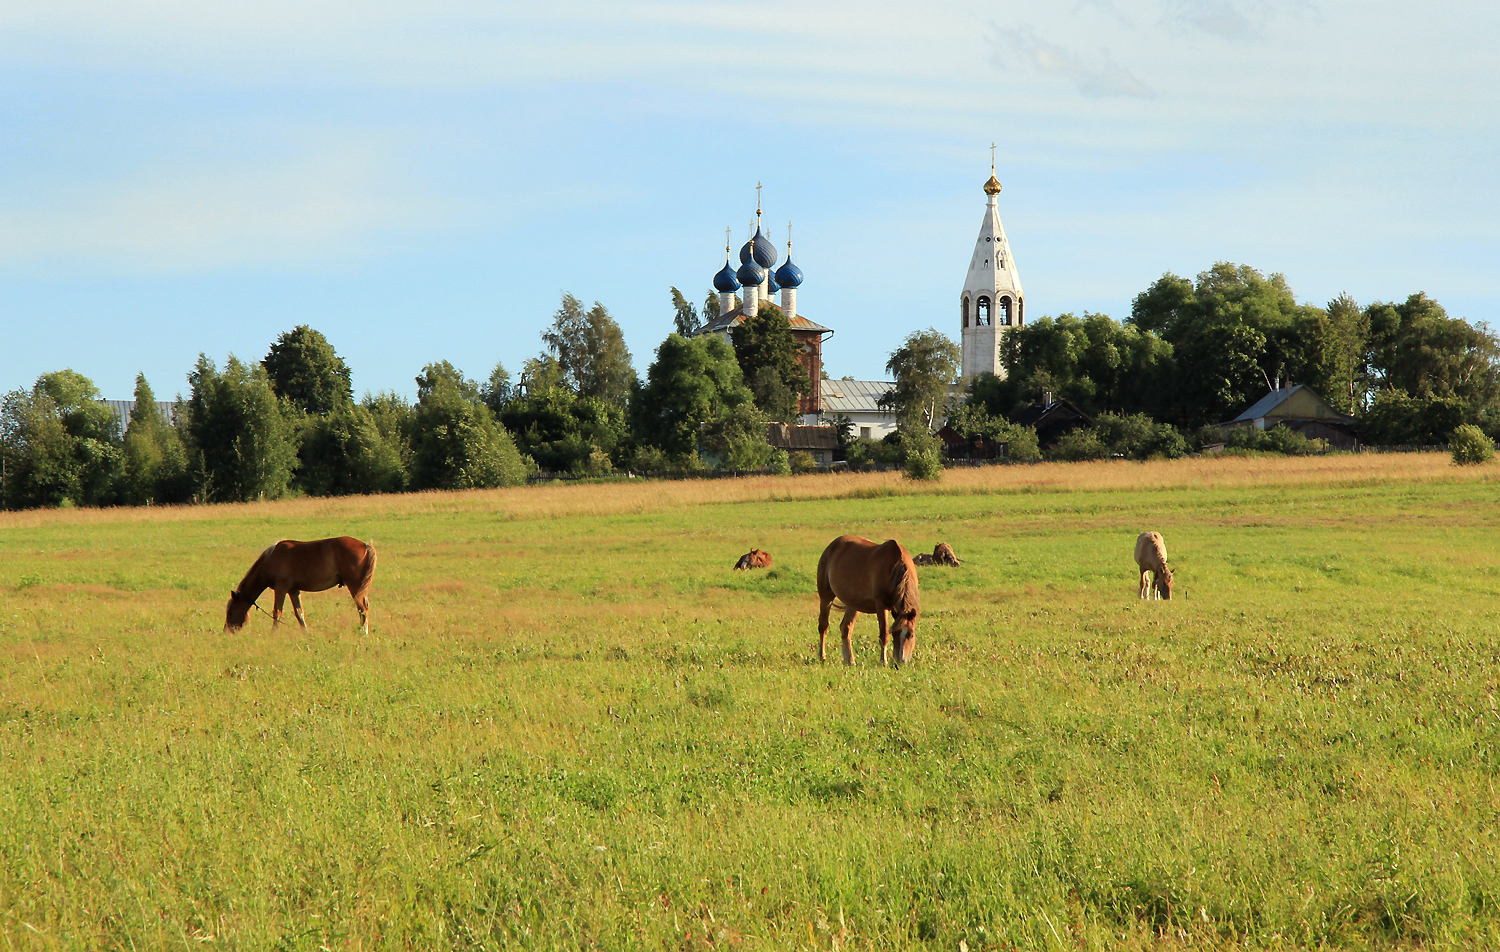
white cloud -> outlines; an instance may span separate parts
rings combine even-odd
[[[1180,0],[1175,5],[1175,18],[1208,33],[1230,39],[1246,39],[1258,35],[1259,31],[1249,18],[1227,0]]]
[[[387,155],[367,142],[327,142],[310,145],[299,155],[284,160],[246,159],[140,171],[101,185],[43,189],[25,201],[0,202],[0,256],[12,264],[86,260],[138,273],[193,272],[240,265],[302,265],[358,256],[373,249],[383,236],[397,230],[422,230],[454,217],[454,212],[431,199],[413,195]]]
[[[1018,64],[1045,75],[1060,77],[1069,81],[1084,95],[1094,97],[1121,96],[1153,99],[1155,92],[1125,68],[1114,61],[1107,51],[1103,50],[1091,57],[1086,57],[1041,38],[1030,26],[1017,28],[995,28],[999,39],[1008,49],[1009,55],[999,50],[994,53],[993,61],[999,68],[1011,68]]]

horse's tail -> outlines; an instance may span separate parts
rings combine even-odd
[[[366,542],[365,547],[365,554],[359,566],[359,576],[356,582],[348,587],[351,594],[359,594],[367,592],[371,584],[377,561],[376,549],[373,544]]]

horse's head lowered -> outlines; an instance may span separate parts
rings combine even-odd
[[[246,623],[250,611],[255,604],[255,600],[247,597],[237,590],[233,590],[230,595],[226,608],[226,616],[224,629],[226,633],[239,631]]]
[[[1171,591],[1173,583],[1173,576],[1170,568],[1164,565],[1162,572],[1156,574],[1154,584],[1159,598],[1167,600],[1171,599]]]
[[[908,557],[894,564],[891,575],[892,591],[891,621],[890,630],[892,640],[893,660],[896,665],[904,664],[911,659],[916,635],[916,622],[920,612],[917,574]]]

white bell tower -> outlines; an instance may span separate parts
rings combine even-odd
[[[994,172],[992,144],[992,174],[983,187],[987,197],[987,207],[961,296],[962,378],[967,379],[981,373],[990,372],[1004,378],[1005,371],[999,360],[999,344],[1008,329],[1024,324],[1024,296],[1020,280],[998,212],[997,199],[1002,187]]]

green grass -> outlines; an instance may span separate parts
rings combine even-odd
[[[1289,462],[1274,482],[1121,489],[1096,474],[1153,472],[1131,464],[1045,471],[1083,474],[1076,489],[1011,484],[1018,469],[930,487],[788,479],[762,497],[737,499],[731,483],[684,502],[572,505],[610,487],[226,507],[153,517],[75,512],[0,518],[0,934],[14,948],[936,948],[1500,946],[1500,710],[1500,556],[1495,482],[1483,470],[1391,482],[1370,468],[1335,479],[1313,473],[1327,461]],[[914,665],[880,669],[872,619],[856,625],[856,667],[817,664],[813,571],[824,544],[847,530],[925,550],[945,540],[969,563],[926,570]],[[368,637],[343,591],[307,596],[311,635],[255,615],[240,635],[221,633],[226,593],[271,541],[346,533],[376,541],[380,554]],[[1131,547],[1145,527],[1163,532],[1178,580],[1173,602],[1138,602]],[[734,559],[754,545],[774,553],[771,571],[733,573]]]

